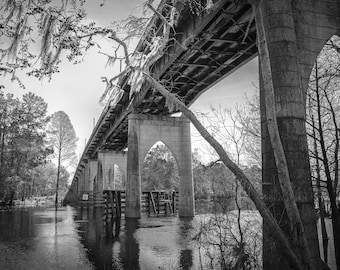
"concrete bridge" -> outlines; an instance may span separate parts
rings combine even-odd
[[[129,97],[131,88],[127,84],[127,77],[122,77],[119,83],[124,92],[120,94],[114,105],[109,104],[105,107],[89,140],[79,163],[69,192],[66,197],[66,201],[74,201],[79,199],[79,194],[87,190],[96,193],[99,200],[103,191],[112,188],[110,174],[113,164],[118,165],[123,171],[127,181],[127,198],[126,217],[140,217],[140,178],[141,168],[145,156],[152,146],[158,141],[165,143],[174,155],[178,163],[180,179],[179,196],[179,216],[194,216],[193,189],[191,159],[191,147],[189,122],[185,119],[171,116],[166,106],[164,97],[153,91],[149,86],[145,85],[139,95],[134,97],[131,106]],[[171,33],[177,41],[169,45],[164,57],[159,60],[152,70],[160,80],[171,81],[173,91],[189,106],[205,91],[219,81],[255,57],[257,53],[255,23],[251,22],[252,16],[251,6],[245,1],[238,3],[231,1],[219,1],[216,8],[204,16],[197,17],[190,13],[190,9],[184,9],[176,28],[176,33]],[[163,23],[156,15],[151,22],[149,27],[156,27],[156,32],[163,28]],[[146,36],[138,44],[136,51],[148,50],[146,43],[150,38]],[[161,6],[166,2],[162,1]]]
[[[310,74],[317,56],[327,41],[334,35],[340,33],[340,1],[333,0],[263,0],[259,8],[264,21],[274,84],[277,119],[297,202],[309,237],[310,246],[317,247],[311,252],[314,258],[318,257],[316,222],[310,179],[309,161],[305,126],[306,92]],[[126,217],[140,217],[140,181],[141,165],[147,152],[155,142],[162,141],[171,149],[178,163],[180,177],[179,216],[194,216],[193,185],[191,163],[191,148],[189,123],[186,119],[170,117],[164,98],[153,91],[147,84],[130,104],[129,95],[130,91],[126,76],[119,81],[123,92],[117,99],[114,105],[106,105],[81,158],[70,189],[66,197],[67,201],[77,201],[79,193],[87,190],[97,192],[98,196],[106,189],[110,189],[110,169],[115,163],[121,167],[127,179],[126,192]],[[164,57],[159,60],[153,68],[154,75],[161,80],[171,82],[173,91],[189,106],[205,91],[249,61],[257,55],[256,38],[256,30],[251,7],[247,1],[219,0],[211,12],[198,17],[190,13],[189,9],[183,9],[173,37],[177,42],[172,41]],[[263,88],[260,80],[263,174],[263,197],[279,221],[284,211],[283,203],[277,185],[277,172],[268,134],[263,101]],[[149,37],[144,36],[137,47],[138,51],[147,50]],[[157,32],[162,26],[162,22],[156,15],[150,24]],[[265,269],[272,269],[270,260],[265,263]],[[273,255],[271,260],[281,260],[278,256]],[[281,269],[287,269],[283,260]]]

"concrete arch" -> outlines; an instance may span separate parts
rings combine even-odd
[[[175,153],[170,146],[165,142],[161,140],[158,140],[152,145],[148,148],[148,146],[143,147],[143,151],[144,150],[141,154],[141,157],[140,162],[141,166],[143,166],[144,161],[146,157],[149,152],[156,144],[160,142],[161,143],[166,146],[166,147],[170,152],[173,157],[174,157],[176,164],[178,168],[179,169],[180,169],[180,165],[179,167],[180,162],[178,158],[176,157],[181,156],[177,148]],[[143,152],[147,149],[148,149],[145,153]]]
[[[174,160],[175,162],[175,166],[177,170],[177,174],[175,175],[179,176],[179,163],[177,158],[174,154],[172,150],[170,149],[168,145],[161,141],[157,141],[154,145],[152,145],[148,152],[146,154],[142,159],[141,167],[142,169],[141,174],[143,173],[144,169],[145,162],[148,155],[151,150],[160,145],[165,146],[165,147],[169,152],[169,153]],[[176,186],[176,190],[178,188],[177,184]]]
[[[311,77],[315,76],[311,73],[314,72],[315,72],[315,68],[316,62],[318,58],[322,53],[328,41],[332,39],[333,37],[338,36],[340,40],[340,35],[337,35],[340,34],[340,30],[338,33],[339,34],[335,34],[330,36],[329,39],[325,40],[321,48],[318,48],[319,50],[314,59],[314,61],[309,71],[309,76],[308,80],[307,85],[303,85],[304,89],[306,89],[306,94],[309,86],[308,84],[311,78]],[[306,98],[306,103],[307,101],[307,96]],[[320,68],[320,64],[319,62],[319,66]]]
[[[340,32],[335,29],[331,29],[325,33],[320,37],[312,43],[308,45],[310,47],[308,48],[299,48],[300,61],[301,73],[301,86],[304,92],[304,93],[306,97],[308,85],[312,70],[313,70],[315,63],[316,60],[322,51],[327,42],[334,36],[339,36]],[[339,28],[340,30],[340,25]]]
[[[146,155],[153,145],[160,141],[164,143],[172,153],[176,160],[179,170],[180,176],[184,169],[183,167],[186,162],[184,159],[188,157],[183,156],[182,142],[186,139],[189,139],[190,145],[191,143],[190,138],[183,136],[183,130],[185,123],[189,123],[188,120],[182,118],[153,116],[138,115],[139,127],[139,164],[142,164]],[[189,129],[189,135],[190,137],[190,127]]]
[[[161,141],[171,150],[173,155],[177,160],[180,180],[179,195],[179,216],[194,216],[193,181],[192,175],[191,152],[190,122],[182,117],[169,117],[149,115],[130,114],[129,119],[128,146],[128,173],[126,191],[127,189],[127,198],[126,217],[140,217],[141,171],[143,162],[146,155],[149,150],[156,142]]]
[[[116,178],[118,172],[121,172],[122,176],[122,186],[125,186],[126,182],[126,162],[125,165],[125,169],[121,167],[121,166],[116,163],[114,163],[108,172],[112,174],[110,178],[114,180],[114,186],[113,188],[114,190],[121,189],[118,185]]]
[[[97,192],[102,194],[103,190],[111,190],[114,188],[112,176],[112,172],[115,164],[120,167],[125,177],[127,176],[127,152],[117,151],[100,150],[98,153],[97,179],[98,187]]]
[[[340,35],[340,2],[337,0],[323,1],[316,1],[300,0],[298,1],[292,1],[292,7],[297,39],[297,44],[299,60],[301,68],[302,89],[307,90],[308,83],[312,69],[314,65],[316,57],[317,57],[327,41],[334,35]]]

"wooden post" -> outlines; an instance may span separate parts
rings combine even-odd
[[[158,190],[157,193],[157,213],[159,216],[160,212],[160,196],[158,195],[160,195]]]
[[[148,208],[148,214],[150,217],[150,202],[151,198],[150,193],[146,194],[149,196],[147,196],[148,200],[147,206]]]
[[[176,192],[174,191],[172,191],[172,205],[173,213],[175,213],[176,209]]]
[[[167,195],[164,191],[164,201],[163,199],[164,203],[164,206],[165,216],[167,216],[167,211],[168,213],[167,208],[167,202],[168,200]]]
[[[108,202],[109,204],[108,199],[108,195],[107,191],[104,191],[105,196],[105,200],[106,206],[105,213],[106,217],[105,215],[105,220],[109,219],[108,218],[108,208],[109,210]]]
[[[113,196],[115,195],[113,195],[115,191],[109,191],[110,196],[111,210],[111,220],[113,220],[115,215],[115,211],[114,207],[115,208],[114,202],[114,198]]]
[[[121,218],[121,191],[116,191],[116,216],[119,218]]]

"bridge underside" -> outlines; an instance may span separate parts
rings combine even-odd
[[[222,79],[255,57],[257,53],[255,23],[251,20],[252,16],[251,6],[245,1],[219,1],[219,8],[201,17],[193,16],[187,9],[176,26],[176,33],[172,33],[173,38],[164,57],[159,60],[153,69],[156,78],[158,78],[183,100],[189,106],[205,91]],[[133,106],[129,106],[129,98],[130,88],[127,84],[127,77],[120,80],[121,87],[124,91],[124,95],[116,106],[106,106],[84,152],[84,157],[96,158],[98,149],[104,149],[120,151],[127,147],[128,127],[127,115],[131,113],[133,108],[133,113],[160,115],[169,115],[169,111],[165,104],[165,98],[151,89],[148,85],[144,85],[140,94],[133,99]],[[141,42],[138,48],[140,50],[147,50],[145,43]],[[162,25],[158,19],[155,24],[158,30],[162,29]]]

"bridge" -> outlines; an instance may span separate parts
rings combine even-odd
[[[162,141],[171,149],[178,163],[180,177],[179,198],[179,216],[193,216],[195,212],[194,208],[190,132],[189,122],[183,117],[172,117],[165,105],[165,99],[148,85],[144,85],[140,93],[129,99],[130,89],[126,75],[120,79],[119,84],[123,92],[104,108],[81,157],[70,189],[64,200],[71,202],[81,202],[79,195],[86,191],[93,192],[99,199],[104,190],[112,190],[112,165],[116,164],[121,167],[126,177],[126,217],[140,217],[141,202],[140,173],[140,166],[146,153],[155,142]],[[340,2],[336,0],[263,0],[256,10],[263,21],[272,72],[278,125],[298,205],[307,232],[311,232],[308,237],[311,246],[316,247],[310,251],[313,259],[317,260],[319,256],[317,237],[315,233],[314,204],[310,181],[309,161],[305,125],[305,112],[306,92],[310,74],[317,56],[327,41],[334,35],[340,33]],[[171,84],[171,88],[189,107],[205,91],[252,59],[257,56],[256,37],[256,28],[251,5],[245,0],[220,0],[215,2],[214,8],[201,16],[192,15],[189,8],[182,8],[179,19],[164,55],[152,68],[153,76],[164,82]],[[275,217],[281,222],[284,208],[277,182],[277,170],[268,134],[263,97],[262,75],[260,73],[260,85],[263,174],[263,196],[265,201],[271,208]],[[264,252],[272,254],[271,259],[264,262],[264,269],[277,269],[278,264],[284,269],[288,269],[287,263],[271,249],[271,242],[264,242]],[[154,16],[149,25],[156,33],[161,31],[163,22],[158,16]],[[148,50],[150,37],[144,35],[135,50],[139,51]],[[158,11],[165,12],[164,5],[166,1],[162,1]],[[264,235],[267,227],[264,223]]]
[[[169,45],[164,57],[159,60],[153,68],[156,77],[164,81],[171,81],[173,91],[189,106],[205,91],[222,79],[255,57],[257,53],[255,23],[253,19],[251,6],[245,1],[238,3],[231,1],[220,1],[215,9],[203,16],[193,16],[188,8],[184,10],[171,37],[177,41]],[[163,126],[174,127],[186,120],[180,119],[173,119],[169,118],[170,113],[165,105],[165,98],[146,85],[130,105],[130,87],[127,83],[128,77],[124,76],[119,82],[120,87],[123,91],[112,105],[108,103],[102,113],[85,148],[73,179],[68,198],[85,190],[96,191],[99,199],[103,190],[108,189],[107,185],[98,185],[98,181],[110,182],[111,179],[98,180],[98,175],[95,171],[99,160],[110,158],[124,170],[127,179],[127,167],[126,162],[127,156],[124,150],[128,148],[128,119],[134,117],[144,122],[148,119],[150,129],[155,130],[160,120]],[[160,140],[166,143],[173,152],[177,151],[179,156],[187,155],[181,153],[168,141],[174,139],[174,134],[168,133],[168,138],[161,138],[153,133],[152,144],[144,147],[146,152],[153,144]],[[150,27],[155,27],[157,33],[163,28],[163,22],[156,14],[151,21]],[[139,43],[136,51],[148,50],[149,37],[145,36]],[[193,215],[193,203],[191,199],[191,209],[185,210],[180,206],[180,215]],[[104,169],[104,179],[113,164]],[[191,161],[189,160],[185,166],[191,170]],[[191,197],[193,195],[192,186],[188,191]],[[164,1],[159,5],[161,11],[166,1]],[[91,177],[90,181],[85,181],[85,177]],[[139,215],[139,208],[133,215]],[[187,136],[190,144],[189,130]],[[92,175],[87,171],[93,171]],[[188,149],[189,155],[192,150]]]

